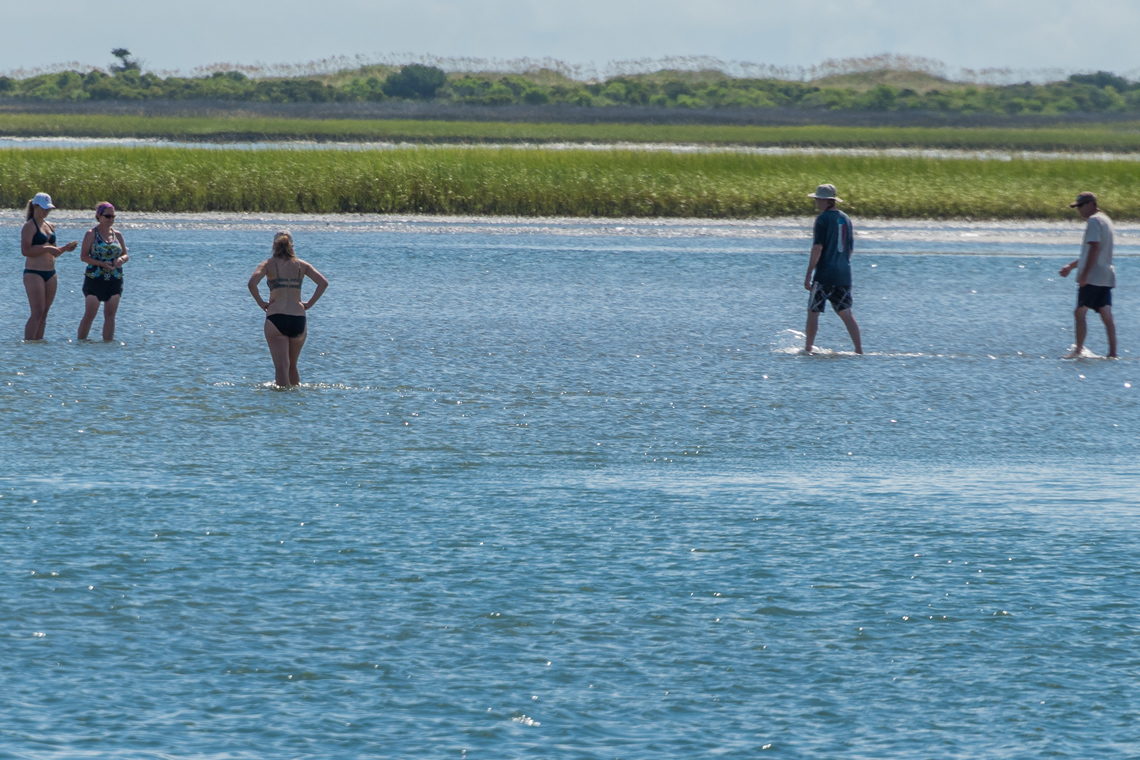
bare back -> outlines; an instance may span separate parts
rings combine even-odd
[[[308,268],[307,264],[299,259],[286,259],[272,257],[265,262],[265,274],[270,292],[269,305],[266,314],[275,314],[302,315],[306,312],[301,300],[301,287]]]

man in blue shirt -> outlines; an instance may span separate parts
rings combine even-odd
[[[835,185],[822,183],[810,197],[814,199],[818,215],[814,224],[813,243],[803,286],[810,292],[806,330],[805,353],[811,354],[818,327],[819,316],[825,309],[825,304],[829,301],[847,329],[857,354],[862,354],[860,330],[852,312],[851,277],[850,258],[853,247],[853,228],[850,218],[835,205],[843,200],[838,198]]]

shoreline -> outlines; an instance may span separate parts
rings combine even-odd
[[[691,121],[677,123],[622,121],[554,121],[433,119],[413,116],[385,119],[268,115],[250,111],[184,113],[173,115],[121,112],[32,113],[0,109],[0,136],[14,138],[39,136],[184,140],[196,144],[267,141],[366,142],[405,142],[424,145],[453,143],[487,145],[519,143],[552,144],[626,143],[641,144],[688,144],[759,147],[871,148],[918,148],[1017,151],[1140,153],[1140,136],[1136,119],[1059,123],[927,125],[819,121],[793,124],[756,122],[730,123]]]
[[[542,235],[573,238],[583,234],[608,235],[620,238],[677,238],[694,236],[707,239],[786,241],[797,256],[807,250],[813,216],[754,217],[749,219],[653,218],[552,217],[350,213],[198,212],[124,211],[119,226],[125,231],[146,229],[193,230],[255,230],[269,235],[285,226],[296,234],[321,234],[335,227],[337,232],[473,235]],[[1078,220],[947,220],[856,217],[857,252],[906,255],[956,255],[923,253],[923,248],[949,244],[985,247],[962,252],[967,255],[1018,256],[1016,245],[1053,245],[1076,248],[1083,228]],[[1122,259],[1140,255],[1140,248],[1132,252],[1129,237],[1140,238],[1140,222],[1119,222],[1115,226],[1121,238],[1114,254]],[[90,224],[90,210],[61,209],[53,212],[53,219],[68,230]],[[0,216],[16,222],[22,218],[22,209],[0,209]]]
[[[0,135],[0,150],[83,149],[102,147],[177,149],[212,151],[299,151],[362,152],[375,151],[436,150],[562,151],[667,153],[680,155],[715,154],[754,156],[824,156],[874,158],[916,158],[934,160],[1016,161],[1127,161],[1140,163],[1140,152],[1119,152],[1052,151],[1040,150],[901,147],[897,148],[771,145],[767,146],[702,143],[616,142],[503,142],[493,143],[378,141],[328,141],[307,139],[232,141],[195,141],[156,137],[116,137],[8,136]]]

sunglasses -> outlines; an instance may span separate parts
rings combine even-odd
[[[112,219],[116,218],[116,215],[112,213],[110,214],[105,213],[101,215],[105,218]]]

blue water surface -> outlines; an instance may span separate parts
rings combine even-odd
[[[73,254],[59,262],[61,288],[42,344],[20,341],[26,310],[15,243],[21,216],[10,212],[11,271],[2,282],[0,533],[0,757],[31,758],[837,758],[1125,758],[1140,755],[1140,639],[1136,451],[1140,342],[1134,226],[1118,226],[1116,316],[1123,358],[1060,360],[1071,344],[1074,284],[1056,273],[1076,253],[1080,224],[859,222],[854,303],[868,355],[854,356],[839,319],[824,314],[817,356],[800,356],[806,294],[802,287],[810,219],[739,222],[125,214],[119,219],[132,251],[115,343],[76,343],[82,268]],[[311,314],[300,389],[278,392],[246,279],[281,227],[333,284]],[[61,240],[82,236],[87,215],[57,212]],[[1089,347],[1104,352],[1104,331],[1094,318]]]

